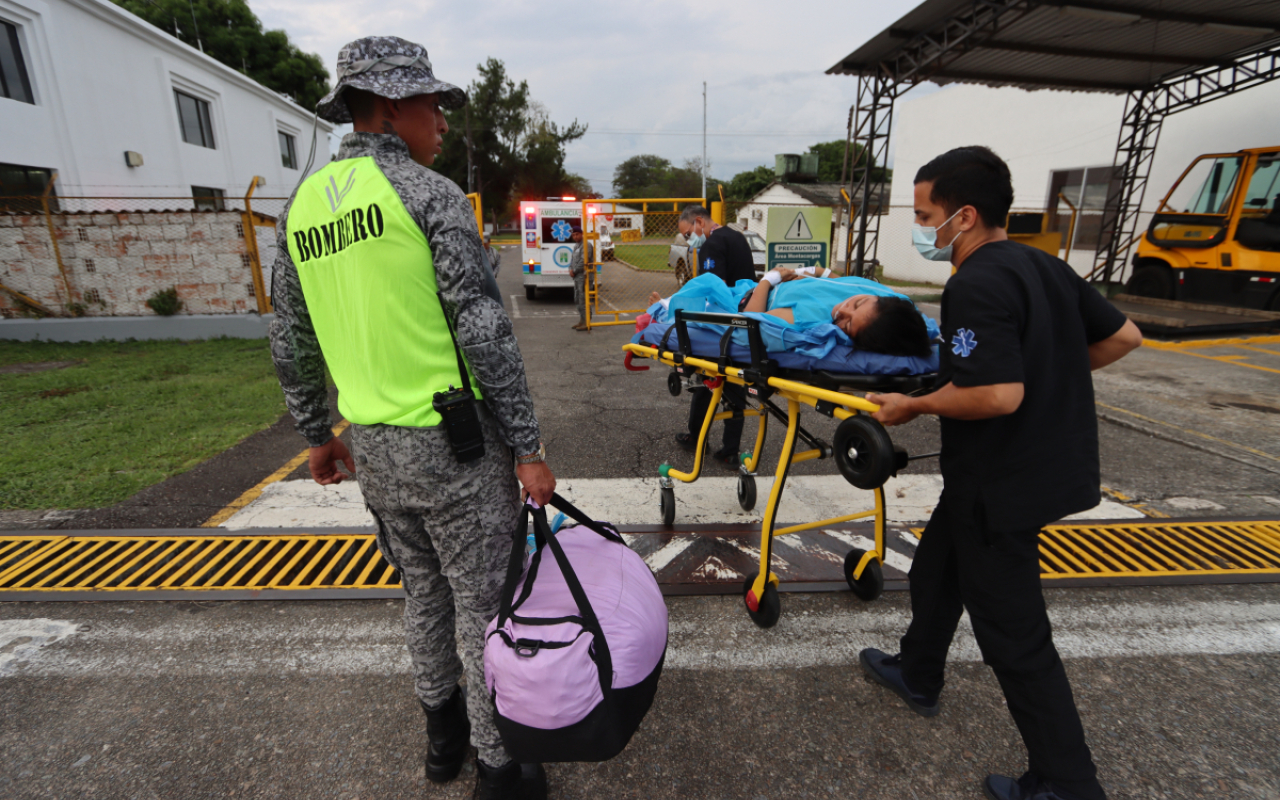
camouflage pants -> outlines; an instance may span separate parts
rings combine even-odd
[[[583,274],[573,276],[575,297],[575,301],[579,315],[579,323],[585,324],[586,320],[586,276],[584,272]]]
[[[416,694],[428,708],[444,703],[465,672],[468,686],[467,709],[479,758],[494,767],[510,761],[493,721],[493,704],[485,688],[483,659],[484,629],[497,612],[513,533],[518,522],[521,505],[510,449],[500,443],[493,418],[481,407],[480,414],[485,436],[485,456],[468,464],[458,464],[442,429],[352,425],[352,438],[358,480],[369,509],[378,520],[377,544],[384,557],[399,570],[406,594],[404,618],[407,642],[414,666]]]

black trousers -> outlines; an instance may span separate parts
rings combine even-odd
[[[697,387],[690,390],[692,396],[690,408],[688,427],[690,434],[696,437],[699,433],[711,402],[712,390],[702,387]],[[743,416],[737,415],[724,421],[723,444],[722,452],[737,454],[740,450],[741,438],[745,421]],[[738,384],[726,383],[722,395],[723,400],[733,410],[740,412],[746,407],[745,389]]]
[[[976,523],[964,523],[964,515],[948,515],[945,491],[922,536],[909,573],[913,621],[901,641],[901,663],[907,683],[917,692],[934,695],[942,690],[947,653],[963,610],[967,609],[984,662],[993,669],[1028,752],[1029,773],[1083,800],[1105,800],[1062,661],[1055,647],[1041,587],[1038,550],[1038,529],[1012,534],[995,534]]]

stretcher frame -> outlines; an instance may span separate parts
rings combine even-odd
[[[626,368],[636,371],[649,369],[631,365],[634,357],[648,358],[673,368],[667,385],[674,396],[685,383],[700,382],[713,393],[696,442],[693,469],[686,473],[664,463],[659,468],[663,524],[672,525],[675,516],[674,481],[693,483],[700,475],[711,422],[729,419],[737,414],[760,419],[752,452],[739,454],[738,499],[745,511],[754,508],[756,469],[760,463],[770,415],[787,425],[775,477],[762,519],[759,569],[745,579],[743,593],[748,614],[759,627],[772,627],[780,617],[779,578],[770,570],[773,537],[869,518],[874,522],[874,549],[866,551],[854,547],[845,559],[844,576],[855,596],[870,602],[883,592],[886,531],[885,481],[913,459],[901,448],[894,447],[886,432],[870,415],[880,408],[865,398],[837,390],[842,385],[859,382],[861,390],[912,392],[931,387],[933,376],[853,376],[811,371],[833,389],[799,381],[769,358],[755,319],[743,315],[676,310],[672,329],[678,336],[678,350],[666,349],[669,331],[659,346],[624,344]],[[834,456],[846,481],[874,493],[874,509],[813,522],[776,528],[776,515],[791,464]],[[728,326],[720,345],[721,357],[714,359],[692,355],[687,322],[701,322]],[[801,428],[800,418],[803,405],[843,422],[831,447]],[[726,383],[742,385],[748,398],[759,404],[740,411],[718,411]],[[752,361],[748,366],[733,365],[727,355],[733,330],[746,329]],[[861,453],[840,436],[847,420],[858,419],[859,443],[879,452]],[[774,397],[786,400],[785,413],[774,401]],[[797,438],[809,448],[795,453]],[[870,465],[859,463],[859,456],[874,463]]]

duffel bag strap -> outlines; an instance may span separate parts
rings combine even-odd
[[[598,676],[602,692],[607,698],[612,692],[613,667],[609,647],[600,623],[580,582],[556,535],[552,534],[547,520],[545,508],[533,509],[535,531],[540,527],[552,552],[581,615],[583,627],[593,634]],[[557,504],[556,506],[567,513],[569,512]],[[552,497],[554,505],[558,497]]]
[[[504,627],[513,610],[514,595],[523,571],[530,516],[530,506],[524,505],[520,522],[512,532],[512,545],[507,572],[501,596],[497,624],[499,629]]]
[[[570,518],[594,531],[605,538],[625,546],[625,542],[617,531],[611,527],[592,520],[586,515],[558,494],[553,494],[549,504],[566,514]]]

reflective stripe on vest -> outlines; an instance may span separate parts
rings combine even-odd
[[[434,394],[462,384],[454,349],[438,296],[431,250],[423,232],[409,214],[395,190],[370,157],[333,162],[307,179],[299,189],[287,216],[288,250],[296,267],[309,313],[329,370],[339,390],[338,406],[345,418],[360,425],[383,424],[412,427],[430,427],[439,424],[441,418],[431,405]],[[471,384],[479,398],[478,385],[472,375]]]

